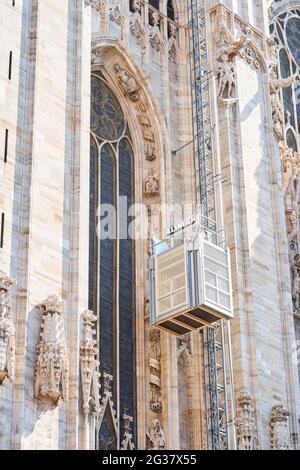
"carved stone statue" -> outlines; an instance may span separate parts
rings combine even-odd
[[[58,296],[49,296],[41,305],[42,315],[43,313],[41,326],[40,341],[37,347],[37,361],[36,366],[34,394],[35,398],[47,404],[56,405],[59,403],[60,399],[67,400],[68,394],[68,374],[69,364],[67,348],[65,337],[63,317],[63,311],[64,303]]]
[[[98,369],[99,363],[97,360],[98,353],[96,336],[95,323],[97,321],[97,317],[90,310],[83,312],[83,339],[80,348],[80,367],[82,388],[83,404],[83,411],[86,416],[91,411],[97,414],[100,412],[99,381],[99,374]]]
[[[121,450],[134,450],[135,447],[133,441],[133,437],[131,429],[131,424],[133,421],[133,417],[130,416],[126,414],[123,415],[123,419],[124,435],[121,444]]]
[[[252,396],[246,391],[242,391],[239,395],[237,402],[237,411],[238,415],[236,419],[236,424],[238,444],[238,450],[255,450],[257,443],[257,438],[256,431]]]
[[[159,330],[155,328],[150,330],[150,356],[149,360],[150,370],[150,407],[153,413],[158,414],[162,412],[161,391],[161,366],[160,359],[161,361],[160,339],[161,335]]]
[[[274,129],[281,139],[283,135],[283,131],[284,117],[283,108],[281,96],[281,88],[287,88],[293,84],[297,79],[299,77],[293,76],[283,79],[278,78],[275,67],[273,65],[270,69],[270,88],[271,98],[272,116]]]
[[[293,261],[292,270],[292,294],[294,309],[295,313],[300,311],[300,254],[296,254]]]
[[[15,331],[11,308],[10,290],[12,286],[16,284],[15,281],[8,277],[4,272],[0,271],[0,386],[7,378],[13,382],[14,376],[15,343]]]
[[[280,405],[275,405],[272,410],[271,425],[271,445],[272,449],[279,450],[287,450],[291,449],[291,441],[289,428],[288,423],[288,419],[290,415],[288,411],[284,406]]]
[[[154,196],[159,194],[159,182],[157,176],[153,175],[148,175],[144,183],[144,191],[146,196]]]
[[[139,88],[137,83],[134,78],[130,75],[128,71],[120,66],[119,64],[115,64],[114,69],[115,69],[116,77],[119,83],[125,94],[130,96],[131,100],[135,102],[139,100],[140,98],[139,91],[138,93]]]
[[[148,439],[148,448],[152,450],[157,450],[164,449],[166,445],[166,439],[164,431],[159,420],[158,419],[154,419],[151,424],[148,428],[146,435]]]
[[[218,46],[216,66],[216,73],[218,77],[218,94],[219,98],[226,99],[234,98],[233,93],[235,85],[236,75],[235,66],[233,62],[234,58],[244,46],[246,43],[248,37],[244,36],[238,41],[236,41],[231,44],[224,40],[219,43]]]

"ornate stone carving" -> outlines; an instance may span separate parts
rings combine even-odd
[[[67,347],[65,337],[63,317],[63,311],[64,303],[58,296],[50,296],[41,304],[42,316],[40,339],[37,349],[37,362],[36,366],[34,394],[35,398],[49,404],[56,405],[61,399],[66,400],[68,396],[68,371],[69,365]]]
[[[291,441],[289,428],[288,421],[290,414],[284,406],[280,405],[275,405],[272,410],[271,425],[271,445],[272,449],[279,450],[287,450],[291,449]]]
[[[138,39],[140,39],[144,38],[146,31],[145,27],[141,19],[140,12],[141,8],[141,4],[140,0],[133,0],[132,5],[132,9],[133,11],[130,17],[129,24],[130,33]]]
[[[115,70],[116,77],[125,95],[128,95],[133,102],[137,102],[140,98],[139,89],[138,85],[136,81],[129,73],[126,69],[122,68],[119,64],[115,64],[114,68]]]
[[[253,403],[253,399],[251,395],[246,391],[242,391],[239,395],[237,402],[237,413],[236,424],[238,444],[238,450],[255,450],[257,445],[257,436],[255,424],[254,412]]]
[[[85,0],[86,5],[91,5],[96,11],[103,12],[105,9],[105,4],[106,4],[105,0]]]
[[[160,339],[160,332],[157,328],[150,329],[150,395],[150,407],[153,413],[159,414],[162,410],[161,393],[161,366],[160,362],[161,358]]]
[[[159,195],[159,181],[157,175],[153,174],[149,174],[146,178],[144,184],[144,192],[145,196],[155,196]]]
[[[178,52],[177,39],[177,29],[174,23],[169,23],[169,31],[170,35],[168,43],[168,47],[169,59],[172,63],[177,61]]]
[[[120,4],[120,0],[110,0],[109,15],[110,19],[118,25],[121,26],[125,23],[125,18],[122,12],[122,10]]]
[[[113,379],[112,375],[105,373],[103,375],[103,396],[101,402],[101,410],[99,418],[99,423],[98,427],[99,431],[99,450],[114,450],[117,448],[118,438],[118,425],[116,416],[116,412],[114,408],[114,403],[112,398],[111,387],[111,383]]]
[[[216,62],[216,72],[218,79],[218,97],[222,99],[230,99],[234,98],[234,92],[236,80],[236,72],[235,65],[233,60],[238,54],[244,46],[246,41],[246,37],[242,37],[240,40],[236,41],[229,42],[227,38],[223,37],[221,40],[220,38],[217,45]]]
[[[99,383],[99,374],[98,369],[99,363],[97,359],[98,353],[95,325],[97,318],[91,311],[88,310],[83,313],[83,337],[80,348],[80,368],[82,389],[83,405],[83,411],[86,416],[91,412],[99,414],[100,410]]]
[[[162,37],[159,26],[160,24],[160,16],[158,12],[154,11],[151,15],[153,24],[154,25],[150,26],[149,38],[152,48],[158,52],[164,49],[165,47],[165,43]]]
[[[4,272],[0,271],[0,385],[7,379],[13,382],[14,378],[15,343],[15,331],[11,308],[10,288],[17,283],[9,277]]]
[[[279,139],[283,139],[284,117],[283,107],[281,93],[282,88],[287,88],[293,84],[298,78],[298,76],[293,76],[283,79],[278,78],[278,74],[276,70],[276,66],[272,62],[269,69],[270,81],[269,79],[270,85],[271,100],[272,114],[273,124],[274,130]]]
[[[191,366],[192,362],[192,357],[190,339],[190,335],[185,335],[187,336],[178,339],[177,342],[177,355],[178,365],[184,368]]]
[[[133,437],[131,429],[131,424],[133,421],[133,417],[130,416],[126,414],[123,415],[123,419],[124,435],[121,444],[121,450],[134,450],[135,447],[133,441]]]
[[[147,161],[152,161],[156,160],[157,156],[156,146],[155,143],[154,134],[152,130],[151,129],[151,122],[149,117],[145,114],[142,114],[137,117],[142,128],[142,133],[144,140],[145,156]]]
[[[158,419],[154,419],[151,424],[148,428],[146,434],[148,442],[148,449],[155,450],[157,450],[164,449],[166,445],[166,439],[164,431],[160,422]]]

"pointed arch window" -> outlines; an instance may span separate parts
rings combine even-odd
[[[134,156],[133,147],[124,113],[118,101],[101,74],[93,73],[91,83],[91,134],[90,157],[90,180],[89,291],[89,308],[98,314],[99,322],[99,355],[101,375],[108,374],[113,376],[111,387],[114,404],[119,411],[118,421],[121,421],[124,413],[135,418],[135,274],[134,240],[128,239],[128,228],[132,222],[126,213],[134,201]],[[115,436],[108,437],[109,430],[114,428],[113,423],[108,423],[107,418],[99,429],[98,446],[101,450],[102,443],[112,442],[115,446]],[[105,207],[113,207],[113,211],[107,211]],[[102,236],[99,240],[100,227]],[[103,207],[100,213],[98,207]]]
[[[279,12],[270,25],[270,30],[271,36],[279,49],[279,74],[281,78],[299,75],[300,67],[300,8],[292,8],[285,11],[279,10]],[[286,141],[292,142],[295,147],[295,136],[298,136],[296,146],[299,150],[300,124],[300,80],[296,80],[294,84],[282,90],[284,109],[285,113],[286,135]]]

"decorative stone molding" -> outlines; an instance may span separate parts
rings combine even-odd
[[[67,347],[65,337],[63,317],[63,311],[64,303],[58,296],[50,296],[41,304],[42,316],[40,339],[37,349],[37,361],[36,365],[34,394],[35,398],[45,403],[53,405],[57,405],[61,399],[67,400],[68,394],[68,374],[69,364]]]
[[[82,389],[83,405],[83,411],[86,416],[91,412],[97,415],[100,413],[99,378],[99,373],[98,371],[99,363],[97,359],[98,355],[98,350],[97,345],[95,323],[97,321],[97,317],[90,311],[88,310],[83,313],[83,339],[80,348],[80,368]]]
[[[299,7],[299,0],[279,0],[281,1],[268,0],[268,6],[269,10],[268,11],[270,20],[271,20],[276,16],[281,13],[287,10],[291,10],[294,7]]]
[[[192,362],[192,356],[190,340],[190,335],[186,335],[186,337],[179,338],[177,341],[177,355],[178,365],[181,367],[186,368],[191,366]]]
[[[118,424],[116,416],[116,412],[114,408],[114,403],[112,398],[111,387],[111,383],[113,380],[113,376],[104,372],[103,376],[103,396],[101,402],[101,410],[99,418],[98,427],[99,450],[116,450],[118,443]]]
[[[275,450],[287,450],[291,449],[291,441],[289,428],[288,421],[290,414],[284,406],[280,405],[275,405],[272,410],[271,425],[271,448]]]
[[[157,175],[155,174],[150,173],[146,178],[144,182],[144,195],[150,197],[151,197],[159,195],[159,181]]]
[[[257,433],[255,423],[253,403],[253,399],[251,395],[246,391],[242,391],[239,395],[237,401],[237,414],[236,423],[238,446],[238,450],[255,450],[257,446]]]
[[[123,415],[123,419],[124,435],[121,444],[121,450],[134,450],[135,447],[133,441],[133,437],[131,429],[131,423],[133,423],[133,417],[130,416],[126,414]]]
[[[7,379],[13,382],[14,378],[15,345],[15,331],[11,307],[11,303],[10,288],[17,283],[2,271],[0,271],[0,385]]]
[[[159,419],[154,419],[151,424],[148,428],[146,433],[147,439],[147,448],[153,450],[160,450],[165,448],[166,446],[166,436]]]
[[[125,95],[128,95],[133,102],[140,101],[139,87],[136,81],[129,73],[126,69],[122,67],[118,64],[115,64],[114,68],[116,76],[117,79]]]
[[[161,352],[160,341],[161,335],[159,330],[153,327],[150,331],[150,357],[149,361],[150,369],[150,408],[153,413],[159,414],[162,412],[161,391]]]

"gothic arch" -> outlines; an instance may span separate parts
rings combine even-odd
[[[93,41],[92,48],[92,71],[100,70],[108,82],[111,89],[123,107],[130,126],[134,148],[136,153],[135,172],[135,180],[138,185],[136,188],[136,202],[143,202],[142,182],[147,174],[147,172],[152,170],[159,174],[161,191],[159,202],[164,203],[165,186],[169,186],[170,182],[165,180],[165,175],[163,169],[165,155],[170,155],[171,151],[165,119],[160,109],[157,99],[151,89],[149,79],[130,53],[119,40],[110,40],[101,38]],[[136,96],[125,90],[119,83],[114,69],[116,65],[127,71],[136,84]],[[149,132],[153,134],[157,155],[156,159],[151,162],[145,158],[145,145],[144,136]]]
[[[166,123],[156,98],[151,89],[149,79],[120,41],[100,38],[92,42],[92,73],[96,71],[101,72],[112,92],[120,103],[129,127],[134,154],[134,172],[135,202],[147,205],[153,202],[153,204],[166,203],[165,194],[170,192],[171,181],[165,178],[170,178],[171,172],[169,168],[165,173],[164,168],[170,164],[171,152]],[[139,359],[136,364],[137,370],[137,414],[139,421],[137,440],[142,445],[144,437],[143,429],[146,425],[146,409],[139,398],[145,386],[147,373],[145,353],[145,329],[141,327],[145,320],[146,302],[144,289],[135,289],[136,317],[136,355]],[[143,240],[135,240],[135,247],[136,261],[135,266],[136,278],[139,284],[146,285],[147,281],[147,242]],[[159,194],[150,197],[145,194],[145,186],[144,181],[148,174],[153,172],[157,174],[160,180]],[[146,158],[145,151],[145,139],[153,139],[155,143],[156,158],[152,160]],[[127,74],[128,84],[122,83],[122,77],[118,75],[123,69]]]

